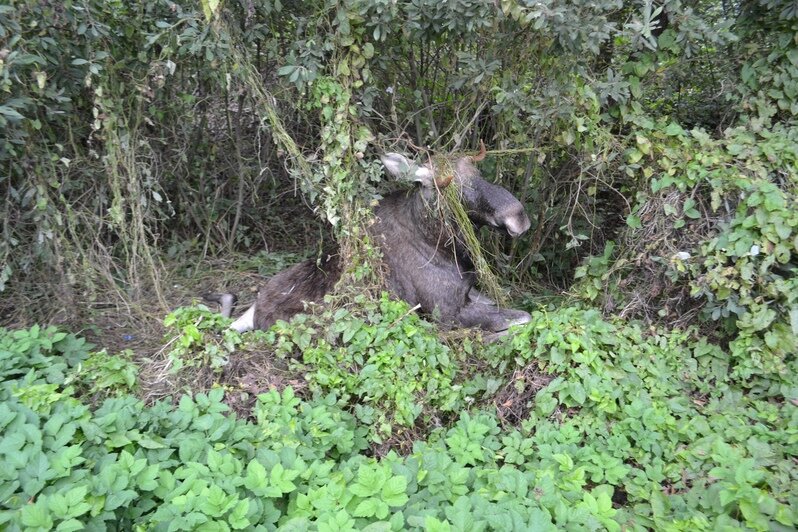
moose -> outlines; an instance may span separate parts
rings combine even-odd
[[[438,202],[444,201],[440,193],[447,186],[457,186],[461,201],[471,222],[477,226],[485,225],[505,232],[514,238],[524,233],[531,225],[521,202],[507,190],[484,180],[475,165],[487,155],[482,142],[479,155],[457,157],[443,170],[433,161],[420,164],[398,153],[385,153],[380,158],[387,172],[396,178],[413,180],[416,184],[413,191],[396,191],[385,196],[374,209],[375,221],[368,231],[381,250],[386,270],[386,285],[392,295],[418,307],[422,313],[435,317],[444,328],[479,328],[491,333],[504,334],[511,326],[527,323],[531,316],[524,311],[499,308],[496,303],[475,289],[477,278],[473,262],[458,232],[457,225],[441,219]],[[287,320],[304,309],[304,302],[318,302],[331,290],[340,278],[342,265],[337,255],[328,255],[322,260],[306,260],[274,275],[259,291],[256,302],[230,326],[240,332],[255,329],[267,329],[279,319]],[[235,300],[233,294],[217,294],[204,297],[221,304],[223,315],[230,317]]]

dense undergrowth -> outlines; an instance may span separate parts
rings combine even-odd
[[[308,2],[158,0],[144,3],[19,0],[0,7],[0,322],[0,398],[0,530],[227,530],[231,529],[336,530],[793,530],[798,519],[798,12],[790,0],[693,1],[323,0]],[[482,138],[491,149],[479,170],[523,201],[533,225],[515,242],[483,231],[478,237],[512,300],[532,313],[532,322],[491,344],[473,332],[442,333],[404,304],[379,295],[377,253],[363,236],[376,197],[397,185],[384,183],[377,155],[400,150],[419,156],[473,150]],[[268,331],[240,334],[224,329],[230,321],[201,306],[183,306],[197,293],[255,281],[326,248],[333,235],[349,276],[327,303]],[[96,350],[69,329],[100,340]]]
[[[224,530],[279,526],[281,530],[428,530],[609,529],[714,530],[723,529],[788,530],[798,519],[798,405],[795,359],[785,360],[785,371],[762,371],[753,382],[738,369],[745,363],[694,330],[663,330],[638,323],[604,319],[597,310],[561,306],[536,310],[532,322],[504,340],[487,345],[469,340],[474,350],[450,350],[405,304],[385,300],[361,313],[337,312],[334,329],[313,329],[304,317],[292,327],[279,325],[268,333],[232,338],[232,343],[255,343],[278,358],[302,353],[290,363],[305,366],[310,387],[299,398],[290,386],[260,394],[248,418],[231,413],[223,398],[236,391],[222,388],[147,404],[129,393],[133,383],[126,378],[108,379],[129,363],[92,350],[82,339],[50,328],[1,332],[2,387],[0,457],[6,466],[0,474],[1,525],[7,530],[90,529]],[[375,453],[388,425],[398,431],[428,427],[404,452]],[[506,421],[509,410],[521,415],[516,423]],[[548,376],[537,384],[531,376]]]

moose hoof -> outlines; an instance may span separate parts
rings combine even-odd
[[[513,326],[522,325],[531,322],[531,315],[523,311],[523,315],[518,316],[518,317],[508,321],[508,328]]]

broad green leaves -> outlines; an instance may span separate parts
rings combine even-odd
[[[376,467],[363,465],[358,470],[356,483],[350,487],[349,491],[358,497],[354,502],[356,506],[352,514],[357,517],[375,517],[380,520],[385,519],[389,514],[390,509],[403,506],[408,502],[407,489],[407,481],[404,476],[393,476],[388,466]]]
[[[245,486],[254,493],[259,496],[274,498],[279,498],[284,494],[292,492],[296,489],[296,485],[292,482],[300,473],[296,471],[286,471],[282,464],[278,463],[267,473],[266,469],[257,460],[253,460],[247,467],[245,481]]]
[[[349,410],[347,403],[331,395],[302,399],[290,388],[260,395],[252,423],[230,415],[221,389],[149,406],[121,392],[90,412],[64,384],[70,365],[61,373],[46,373],[62,359],[55,346],[80,345],[71,336],[36,330],[0,334],[0,345],[14,346],[0,353],[11,387],[0,387],[0,459],[12,469],[0,471],[0,492],[6,505],[0,513],[0,524],[7,528],[75,530],[123,522],[126,527],[226,530],[261,526],[294,530],[359,530],[620,529],[632,520],[649,528],[677,525],[692,530],[711,530],[721,525],[766,530],[796,524],[795,491],[786,479],[797,438],[798,410],[791,401],[762,400],[742,393],[725,349],[685,332],[659,330],[624,321],[605,321],[597,311],[566,308],[533,311],[531,322],[506,341],[482,347],[483,364],[503,375],[514,374],[539,383],[525,396],[532,382],[493,387],[518,394],[470,411],[463,409],[449,425],[434,430],[425,441],[416,441],[409,455],[366,456],[369,427]],[[403,307],[387,305],[374,321],[339,316],[338,329],[326,332],[337,342],[350,329],[347,345],[373,346],[394,336],[379,325],[385,320],[415,337],[431,336],[415,320],[402,324]],[[519,427],[504,427],[500,415],[516,401],[525,410]],[[460,362],[434,350],[427,353],[450,365]],[[86,352],[69,351],[72,359],[86,358]],[[781,388],[791,400],[796,385]],[[540,368],[558,376],[546,379]],[[30,410],[23,399],[42,411]],[[405,363],[415,363],[405,351]]]
[[[315,326],[303,318],[295,319],[289,324],[278,324],[275,328],[276,340],[284,351],[300,356],[312,389],[326,393],[333,392],[355,403],[355,415],[366,426],[370,427],[371,437],[378,442],[390,436],[395,427],[410,427],[423,418],[425,409],[436,408],[450,412],[465,400],[463,389],[453,383],[458,369],[453,363],[451,351],[431,334],[432,326],[410,311],[406,303],[390,300],[385,293],[377,304],[361,297],[355,300],[364,307],[356,313],[343,308],[323,313],[319,320],[330,325]]]

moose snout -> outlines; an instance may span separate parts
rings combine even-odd
[[[530,228],[531,223],[523,208],[519,207],[508,213],[503,217],[505,229],[512,238],[516,238],[525,232]]]

